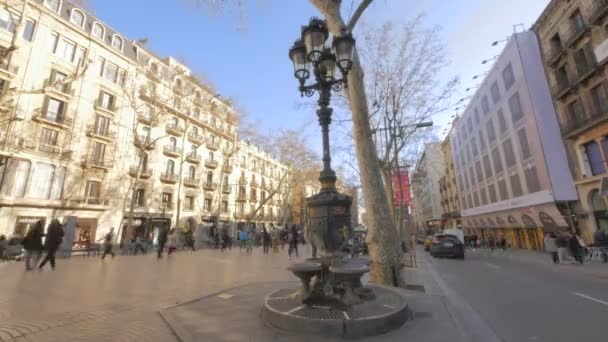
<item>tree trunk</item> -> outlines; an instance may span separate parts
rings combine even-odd
[[[402,255],[399,244],[399,239],[392,217],[386,192],[382,180],[382,173],[379,166],[377,152],[373,142],[364,83],[364,77],[357,51],[355,49],[352,69],[348,76],[348,88],[346,89],[353,120],[353,133],[360,173],[361,184],[369,220],[368,232],[366,240],[372,260],[370,274],[370,282],[393,286],[405,285],[402,276]],[[325,17],[329,30],[335,35],[341,35],[345,26],[340,14],[340,1],[332,1],[310,0]]]

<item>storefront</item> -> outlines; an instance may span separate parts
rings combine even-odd
[[[17,235],[23,237],[28,231],[31,225],[35,224],[36,222],[41,221],[45,230],[46,228],[46,217],[34,216],[17,216],[15,226],[13,232],[13,236]]]

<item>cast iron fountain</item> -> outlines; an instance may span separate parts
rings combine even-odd
[[[323,149],[323,169],[320,175],[321,191],[306,199],[307,215],[305,230],[305,238],[320,255],[304,262],[292,264],[288,268],[300,281],[300,287],[283,289],[268,295],[261,316],[270,325],[281,329],[313,334],[317,333],[346,337],[358,337],[378,334],[401,326],[410,314],[399,290],[381,286],[363,285],[361,278],[369,269],[369,261],[364,258],[350,258],[342,251],[352,236],[350,208],[352,201],[351,197],[338,192],[336,185],[337,177],[331,166],[329,135],[332,113],[330,106],[331,90],[338,92],[347,87],[347,78],[352,65],[355,42],[349,32],[333,38],[333,49],[325,46],[329,35],[324,21],[313,17],[308,26],[302,28],[302,39],[298,39],[290,50],[289,55],[293,62],[301,94],[310,97],[318,91],[319,95],[317,114],[322,131]],[[306,86],[306,81],[310,76],[310,69],[314,74],[314,83]],[[341,77],[337,78],[337,68]]]

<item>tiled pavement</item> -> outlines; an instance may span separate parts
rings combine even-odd
[[[59,259],[56,271],[32,272],[24,273],[22,263],[3,264],[0,269],[0,341],[172,341],[176,339],[158,314],[159,309],[188,299],[207,295],[224,289],[249,283],[253,281],[276,281],[293,280],[285,269],[288,263],[285,251],[278,255],[264,255],[258,249],[251,256],[237,249],[223,253],[213,250],[179,253],[170,258],[158,260],[152,255],[123,257],[102,261],[97,258],[77,257],[69,259]]]

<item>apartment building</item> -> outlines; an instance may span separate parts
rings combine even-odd
[[[425,145],[424,151],[416,166],[411,182],[414,195],[412,201],[412,218],[417,226],[417,231],[428,229],[436,230],[441,228],[441,222],[443,211],[441,203],[440,180],[445,174],[445,165],[440,142],[433,142]]]
[[[158,226],[202,227],[235,220],[237,188],[242,169],[237,170],[236,161],[244,153],[266,167],[258,170],[255,164],[246,168],[248,174],[256,174],[261,186],[277,182],[287,168],[260,150],[251,148],[237,139],[235,114],[229,102],[217,96],[194,77],[188,67],[173,58],[160,58],[146,48],[144,43],[131,41],[91,14],[68,1],[52,0],[30,0],[25,7],[23,1],[10,2],[12,7],[0,10],[0,47],[15,49],[0,66],[0,157],[0,234],[23,235],[29,225],[37,220],[49,221],[56,217],[66,224],[68,242],[93,241],[115,226],[124,241],[136,232],[150,237]],[[270,203],[271,209],[263,208],[264,216],[253,221],[262,224],[271,221],[278,209]],[[133,225],[127,229],[126,222]]]
[[[452,150],[450,141],[454,130],[452,128],[444,140],[441,144],[441,148],[445,165],[445,169],[444,176],[440,178],[439,183],[442,211],[442,226],[445,228],[462,228],[458,193],[454,169],[454,165],[452,157]],[[456,119],[453,124],[458,120]]]
[[[515,33],[509,40],[457,123],[450,140],[464,228],[486,238],[503,235],[515,248],[542,249],[543,231],[554,231],[569,225],[567,216],[569,204],[577,198],[560,132],[543,67],[538,40],[533,31]]]
[[[559,123],[566,147],[580,202],[574,207],[573,226],[581,230],[589,242],[593,233],[598,229],[608,230],[608,214],[605,189],[608,184],[607,172],[608,148],[607,142],[608,132],[608,97],[607,72],[604,67],[608,59],[608,33],[607,28],[608,0],[582,0],[560,1],[555,0],[550,2],[533,27],[537,33],[543,53],[546,73],[551,85],[551,93],[557,110]]]

